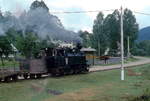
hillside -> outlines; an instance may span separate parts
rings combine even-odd
[[[148,27],[146,27],[140,30],[139,32],[138,41],[149,40],[150,40],[150,26]]]

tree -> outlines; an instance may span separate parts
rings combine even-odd
[[[17,31],[13,28],[10,28],[5,34],[7,35],[7,39],[13,44],[14,44],[21,54],[27,58],[35,57],[34,56],[34,55],[38,50],[39,52],[40,47],[39,44],[40,46],[39,41],[39,37],[36,35],[38,34],[36,34],[30,30],[25,30],[24,32],[22,31]]]
[[[82,39],[82,40],[83,47],[87,47],[86,48],[91,46],[91,38],[90,38],[92,34],[87,31],[80,31],[78,32],[80,36]]]
[[[5,33],[8,39],[11,43],[16,44],[16,38],[20,33],[20,31],[17,31],[13,28],[9,28]]]
[[[129,36],[130,40],[130,44],[131,52],[135,51],[134,50],[135,42],[136,38],[137,40],[139,28],[137,23],[136,20],[136,19],[131,10],[127,9],[125,9],[124,12],[124,17],[123,15],[124,21],[123,20],[124,24],[124,41],[125,53],[127,53],[127,40]]]
[[[29,58],[34,57],[37,52],[39,52],[40,49],[39,42],[38,38],[36,34],[32,32],[24,32],[26,33],[17,36],[16,39],[16,46],[17,48],[21,53],[23,55],[27,58]]]
[[[146,40],[142,41],[138,43],[136,43],[136,48],[135,46],[136,49],[134,51],[134,55],[146,56],[150,56],[150,40]]]
[[[91,36],[92,40],[93,47],[97,49],[99,54],[100,56],[100,54],[104,54],[105,51],[108,46],[108,36],[106,32],[105,34],[104,25],[104,16],[102,12],[100,12],[97,16],[96,20],[94,20],[93,30],[93,34],[92,38]]]
[[[3,56],[5,56],[7,58],[10,53],[12,53],[12,48],[10,44],[11,44],[8,40],[6,36],[0,36],[0,56],[3,66],[4,64],[3,60]]]
[[[107,34],[109,42],[109,47],[111,51],[114,51],[119,49],[118,45],[120,42],[120,15],[118,10],[116,10],[111,14],[110,14],[105,18],[104,25],[105,26],[104,29]]]
[[[36,0],[37,1],[34,1],[31,5],[30,9],[33,10],[37,9],[38,8],[42,8],[46,10],[47,11],[49,11],[49,9],[46,5],[43,0],[41,2]]]
[[[102,43],[110,42],[104,45],[108,46],[110,49],[110,51],[120,51],[120,14],[119,10],[115,10],[112,14],[107,15],[107,16],[103,21],[103,30],[103,34],[99,34],[101,38],[102,39],[106,39],[101,42]],[[124,48],[125,53],[127,53],[127,38],[130,37],[130,45],[131,51],[133,51],[136,38],[137,38],[138,30],[138,25],[136,21],[135,16],[131,13],[133,12],[127,9],[126,10],[125,8],[123,17],[124,21],[123,19],[124,27],[124,44],[125,48]],[[98,30],[102,29],[102,28],[98,27]],[[93,31],[95,35],[96,31],[95,32]],[[94,26],[93,29],[94,31]],[[104,36],[105,34],[105,38]]]
[[[6,35],[8,40],[15,45],[15,46],[19,51],[21,54],[27,58],[36,58],[38,53],[41,51],[39,50],[44,48],[51,47],[55,47],[55,46],[52,42],[52,41],[48,35],[46,38],[47,39],[43,39],[38,36],[35,32],[30,29],[32,28],[29,28],[24,31],[17,31],[13,28],[11,28],[5,33]]]

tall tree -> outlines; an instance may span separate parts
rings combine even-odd
[[[104,31],[106,35],[107,35],[109,39],[108,40],[110,41],[108,41],[110,45],[109,46],[111,51],[115,51],[116,52],[120,50],[120,14],[119,10],[115,10],[112,14],[107,15],[107,16],[104,20]],[[138,32],[138,24],[137,24],[135,16],[133,15],[131,10],[126,9],[125,8],[123,17],[124,21],[123,19],[124,27],[124,39],[125,53],[127,53],[127,39],[129,35],[130,38],[130,44],[131,52],[134,48],[135,40],[136,40]]]
[[[92,34],[87,31],[80,31],[78,32],[80,36],[82,39],[83,48],[84,47],[91,47],[91,38],[90,38]]]
[[[105,31],[107,34],[110,46],[110,49],[113,51],[118,49],[118,43],[120,43],[120,15],[118,10],[116,10],[111,14],[109,14],[105,19],[104,24],[105,28],[104,26]]]
[[[99,55],[103,55],[108,45],[108,37],[106,32],[105,34],[104,25],[104,16],[102,12],[100,12],[97,16],[95,21],[94,19],[93,32],[93,37],[92,35],[93,42],[92,40],[93,44],[93,47],[96,48]]]
[[[6,36],[0,36],[0,57],[3,65],[4,65],[3,60],[3,56],[5,56],[7,58],[10,53],[12,53],[12,48],[10,44],[11,44],[8,40]]]
[[[124,22],[123,20],[124,24],[124,41],[125,45],[124,43],[125,51],[127,54],[127,40],[129,36],[130,45],[131,51],[131,52],[134,51],[135,40],[137,39],[139,29],[138,25],[136,21],[136,19],[131,10],[127,9],[125,9],[124,12],[124,17],[123,15]]]

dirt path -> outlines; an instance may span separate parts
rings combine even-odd
[[[135,58],[140,59],[137,61],[128,63],[123,66],[126,67],[130,67],[137,66],[145,64],[149,64],[150,62],[150,58],[144,57],[135,56]],[[121,67],[121,64],[115,64],[117,65],[103,66],[93,66],[90,68],[90,72],[92,72],[104,70],[118,69]]]

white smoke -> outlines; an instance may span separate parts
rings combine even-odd
[[[57,40],[59,40],[69,42],[80,42],[81,40],[81,39],[78,34],[72,31],[69,31],[65,29],[59,19],[55,16],[49,13],[49,12],[42,8],[38,8],[36,9],[27,11],[29,12],[24,12],[20,17],[16,18],[15,16],[7,15],[5,16],[7,20],[3,22],[0,23],[0,35],[6,32],[8,29],[13,27],[14,28],[17,30],[21,30],[24,31],[28,29],[29,28],[33,31],[38,34],[38,36],[44,39],[48,36],[52,39]]]
[[[11,13],[7,12],[0,18],[0,35],[5,35],[6,32],[11,28],[13,28],[17,30],[20,30],[20,26],[18,25],[21,24],[17,21],[19,21],[16,17],[11,15]]]
[[[0,35],[4,35],[5,32],[4,31],[2,27],[4,25],[0,24]]]

